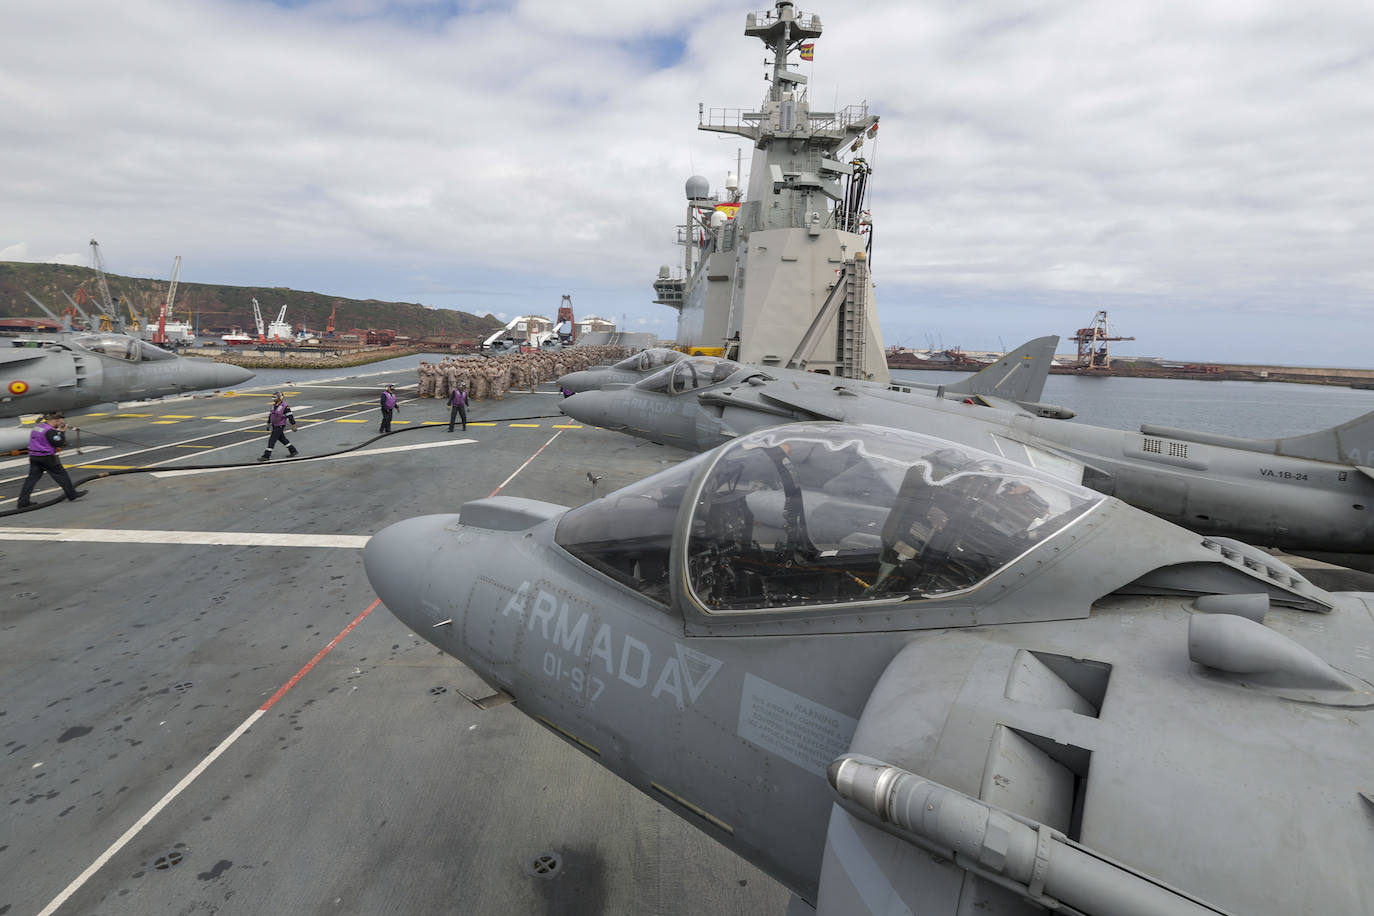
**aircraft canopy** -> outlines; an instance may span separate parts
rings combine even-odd
[[[856,602],[930,599],[971,590],[1074,523],[1103,500],[1101,494],[979,450],[907,431],[833,424],[792,424],[755,433],[565,514],[556,540],[581,560],[659,602],[670,603],[670,571],[679,563],[690,600],[708,614],[774,612]],[[676,526],[685,525],[680,557],[671,555]],[[695,500],[683,512],[683,499]]]
[[[644,373],[661,368],[683,358],[685,354],[680,351],[667,348],[658,347],[647,349],[617,362],[611,368],[624,371]]]
[[[681,359],[638,382],[633,386],[644,390],[678,394],[710,386],[725,380],[742,368],[740,364],[724,358],[705,356],[693,356]]]
[[[105,333],[81,335],[71,338],[70,342],[79,348],[110,357],[132,362],[144,360],[155,360],[176,359],[174,354],[148,343],[126,335]]]

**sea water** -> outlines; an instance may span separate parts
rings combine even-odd
[[[1040,401],[1068,407],[1078,414],[1072,422],[1134,431],[1142,424],[1154,424],[1228,435],[1263,438],[1295,435],[1330,428],[1374,410],[1374,390],[1274,382],[1214,381],[1050,375]],[[260,370],[242,389],[272,389],[329,379],[342,380],[365,387],[383,373],[416,369],[422,360],[434,362],[443,357],[436,354],[414,354],[356,367],[309,370],[297,369]],[[945,385],[965,377],[959,372],[928,370],[892,370],[892,380]]]
[[[1295,435],[1327,429],[1374,410],[1374,390],[1360,390],[1343,387],[1271,382],[1215,381],[1050,375],[1040,401],[1067,407],[1078,414],[1071,422],[1135,431],[1143,424],[1154,424],[1235,436],[1265,438]],[[943,385],[965,377],[961,373],[935,370],[892,370],[893,380]]]

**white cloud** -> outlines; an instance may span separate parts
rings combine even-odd
[[[185,279],[257,285],[287,274],[292,285],[342,294],[411,300],[428,287],[482,290],[518,283],[523,310],[569,289],[599,310],[671,323],[673,313],[650,303],[649,281],[659,264],[680,262],[672,228],[682,217],[682,182],[694,171],[720,185],[739,143],[695,131],[697,106],[753,109],[765,90],[760,44],[741,33],[750,5],[701,0],[667,8],[628,0],[460,2],[461,16],[422,0],[348,0],[286,9],[263,3],[52,0],[7,11],[0,47],[7,65],[0,77],[0,173],[8,177],[0,238],[14,240],[0,259],[48,260],[31,252],[71,252],[95,234],[113,272],[162,277],[173,254],[185,255]],[[1373,6],[1326,0],[1300,6],[1269,0],[1121,0],[1113,5],[1060,0],[1041,4],[872,1],[861,8],[805,4],[827,27],[808,70],[817,108],[865,101],[884,119],[876,144],[869,144],[880,308],[895,329],[915,302],[990,297],[1003,301],[1126,304],[1269,314],[1254,336],[1317,348],[1296,323],[1315,308],[1361,320],[1374,302],[1374,181],[1365,162],[1374,140]],[[426,294],[426,300],[482,312],[490,300]]]

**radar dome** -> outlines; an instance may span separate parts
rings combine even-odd
[[[686,181],[686,196],[688,200],[700,199],[709,197],[710,191],[710,185],[708,179],[703,176],[697,175],[693,175]]]
[[[734,191],[738,189],[739,185],[739,181],[738,176],[732,172],[727,174],[726,179],[726,189],[730,191]]]

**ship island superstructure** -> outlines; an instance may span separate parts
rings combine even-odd
[[[886,382],[888,378],[869,269],[871,222],[863,203],[871,168],[855,155],[876,132],[879,119],[862,103],[833,112],[811,110],[806,75],[790,68],[790,55],[810,60],[823,27],[819,16],[799,13],[790,0],[778,0],[773,11],[746,14],[745,35],[760,38],[772,56],[770,89],[758,111],[700,108],[698,129],[748,138],[754,145],[747,190],[741,194],[737,175],[728,176],[723,194],[712,193],[708,179],[695,175],[686,182],[687,214],[677,239],[686,248],[680,276],[664,266],[654,283],[655,301],[679,310],[676,345],[690,352],[721,354],[746,363],[811,369],[846,377]]]

